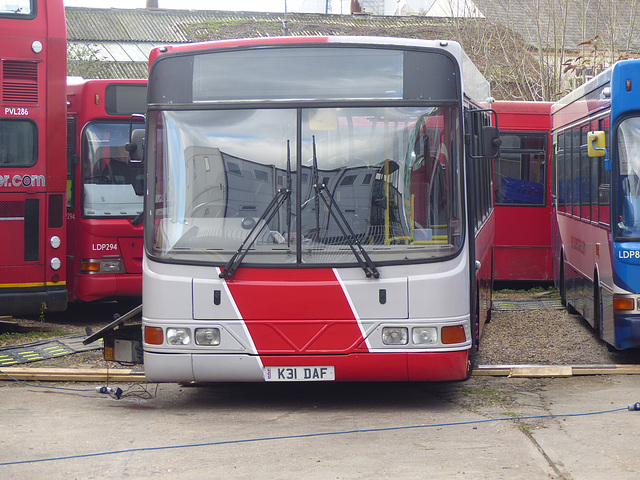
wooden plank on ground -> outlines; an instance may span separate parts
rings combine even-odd
[[[614,374],[629,375],[635,375],[640,374],[640,365],[588,365],[584,366],[573,366],[573,375],[610,375]]]
[[[569,377],[573,374],[571,366],[545,366],[543,365],[539,366],[515,366],[511,368],[509,375],[511,378],[524,377],[530,378],[537,377]]]
[[[146,382],[144,372],[139,369],[70,368],[50,368],[6,367],[0,369],[0,381],[12,381],[8,374],[14,379],[24,381],[99,382],[126,382],[135,383]],[[506,376],[515,378],[556,377],[567,377],[577,375],[640,375],[640,365],[580,365],[576,366],[522,365],[482,365],[474,368],[473,376]]]
[[[559,377],[593,375],[636,375],[640,374],[640,365],[574,365],[562,366],[540,365],[483,365],[475,367],[473,374],[475,376],[499,376],[522,377]]]
[[[511,366],[491,365],[482,365],[475,367],[472,373],[473,376],[508,376],[511,368]]]
[[[73,382],[103,382],[107,381],[114,382],[147,382],[142,370],[118,369],[102,369],[80,368],[37,368],[15,367],[7,367],[1,369],[0,376],[0,381],[12,381],[13,379],[24,381],[50,381]]]

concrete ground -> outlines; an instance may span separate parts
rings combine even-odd
[[[433,384],[381,383],[355,384],[322,383],[306,384],[222,384],[206,386],[152,385],[118,385],[126,391],[120,400],[95,391],[96,384],[38,384],[0,382],[2,446],[0,450],[0,478],[114,478],[371,479],[440,479],[463,478],[488,479],[636,479],[640,468],[640,411],[627,411],[627,405],[640,401],[640,376],[617,375],[538,379],[498,377],[473,377],[467,382]]]

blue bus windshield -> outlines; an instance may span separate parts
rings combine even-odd
[[[630,117],[620,123],[617,134],[617,143],[619,175],[616,231],[616,236],[626,239],[640,239],[640,117]]]

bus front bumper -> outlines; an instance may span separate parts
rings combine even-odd
[[[640,345],[640,315],[626,315],[614,314],[615,342],[615,348],[620,350],[625,349],[639,347]]]
[[[400,352],[394,353],[362,353],[343,355],[283,356],[270,356],[260,357],[252,355],[224,354],[197,354],[179,353],[175,354],[144,352],[144,369],[147,380],[153,382],[265,382],[265,366],[296,367],[329,366],[335,368],[335,381],[444,381],[465,379],[468,375],[469,349],[457,351],[413,353]]]

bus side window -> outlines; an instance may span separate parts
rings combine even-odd
[[[75,173],[78,162],[76,139],[76,129],[77,119],[71,117],[67,119],[67,211],[74,211],[74,199]]]

